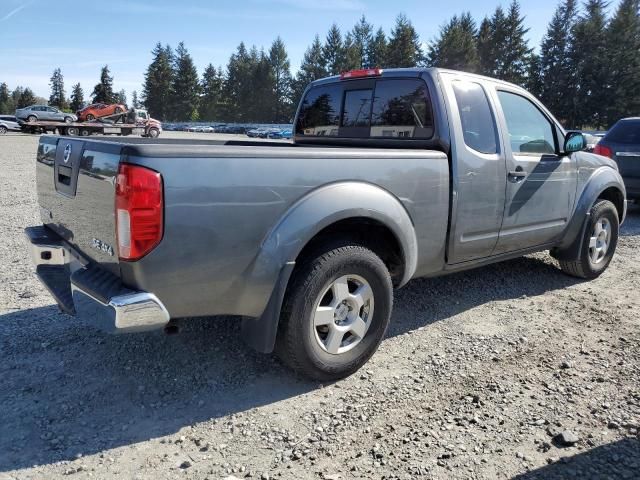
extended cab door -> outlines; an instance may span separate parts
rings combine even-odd
[[[451,147],[453,200],[451,215],[451,231],[447,254],[447,262],[451,264],[478,259],[490,256],[497,243],[501,226],[505,200],[506,169],[504,152],[501,146],[500,137],[490,95],[491,84],[479,79],[443,72],[443,86],[448,100],[450,125],[452,137]]]
[[[564,140],[552,117],[532,98],[520,90],[500,85],[496,90],[500,125],[503,134],[507,166],[506,198],[502,226],[494,255],[542,245],[554,241],[564,230],[571,214],[575,198],[577,173],[575,161],[571,155],[560,155],[560,146]]]

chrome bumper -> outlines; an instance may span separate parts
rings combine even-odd
[[[163,304],[154,294],[140,291],[134,291],[122,285],[116,277],[107,275],[99,266],[89,264],[73,251],[63,240],[50,230],[44,227],[28,227],[25,232],[38,277],[47,288],[63,311],[70,314],[76,314],[100,329],[114,333],[155,330],[162,328],[169,322],[170,316]],[[105,296],[100,292],[110,292]],[[119,285],[114,290],[114,284]]]

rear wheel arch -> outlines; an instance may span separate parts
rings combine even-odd
[[[331,241],[349,239],[374,252],[385,264],[389,270],[395,287],[403,286],[415,273],[417,262],[417,240],[410,216],[399,200],[383,188],[362,182],[342,182],[321,187],[308,194],[289,209],[264,240],[250,275],[256,275],[261,282],[267,281],[265,274],[276,284],[269,292],[265,309],[258,318],[248,318],[243,321],[243,339],[258,351],[271,352],[275,343],[281,309],[297,261],[308,258],[317,249]]]

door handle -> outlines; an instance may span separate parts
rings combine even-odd
[[[527,175],[528,174],[524,171],[523,171],[522,167],[518,167],[513,171],[509,171],[508,174],[509,180],[515,183],[522,182]]]

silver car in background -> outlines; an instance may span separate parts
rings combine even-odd
[[[68,123],[77,121],[77,116],[70,113],[64,112],[55,107],[40,105],[34,105],[19,109],[16,110],[15,115],[18,119],[29,122],[42,121],[58,121]]]
[[[0,135],[4,134],[10,131],[21,131],[21,128],[16,117],[8,115],[0,115]]]

